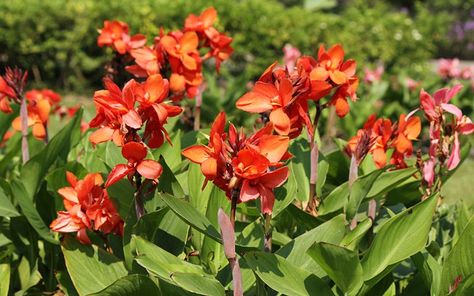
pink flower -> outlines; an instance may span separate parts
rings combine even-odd
[[[429,94],[422,89],[420,92],[420,99],[421,109],[424,111],[425,115],[430,122],[434,121],[436,122],[440,122],[443,111],[446,111],[455,114],[457,117],[462,116],[461,110],[453,104],[449,104],[449,101],[464,87],[460,84],[458,84],[451,88],[443,88],[435,92],[433,96]]]
[[[364,70],[365,75],[364,78],[364,82],[370,84],[380,81],[382,76],[384,72],[384,67],[381,65],[380,65],[374,70],[370,70],[372,69],[366,68]]]
[[[438,74],[443,78],[455,78],[459,77],[460,73],[459,64],[459,59],[455,58],[456,59],[441,59],[439,60],[438,69]]]
[[[455,122],[454,127],[454,137],[453,148],[450,156],[447,162],[448,170],[452,170],[457,167],[461,159],[460,156],[460,149],[459,134],[466,135],[470,134],[474,132],[474,125],[471,120],[471,119],[466,116],[461,114],[460,116],[456,116],[454,122]]]
[[[298,48],[295,47],[290,44],[286,44],[283,49],[284,55],[283,61],[290,74],[295,70],[295,67],[296,61],[301,55],[301,53]]]

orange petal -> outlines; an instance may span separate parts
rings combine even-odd
[[[288,149],[289,143],[289,138],[284,136],[268,135],[261,138],[259,143],[260,153],[266,157],[271,163],[275,163],[280,161],[283,156],[284,156]]]
[[[51,109],[51,105],[50,105],[49,101],[44,99],[45,100],[41,100],[37,101],[38,114],[42,122],[47,122],[48,120]]]
[[[372,152],[372,157],[377,167],[380,169],[384,167],[385,167],[387,159],[384,149],[380,148],[378,149],[374,149]]]
[[[137,167],[137,171],[139,174],[147,179],[151,179],[154,180],[159,178],[162,173],[163,169],[161,165],[157,162],[153,160],[148,159],[146,160],[141,161]]]
[[[350,109],[349,105],[346,99],[344,98],[336,98],[333,104],[334,104],[336,109],[336,113],[338,116],[338,117],[342,118],[349,113]]]
[[[287,114],[283,111],[283,108],[277,108],[271,112],[269,118],[272,123],[273,123],[275,131],[279,134],[282,135],[287,135],[290,131],[290,127],[291,123],[289,118]]]
[[[180,40],[181,51],[186,53],[191,51],[195,51],[197,48],[199,43],[199,39],[196,33],[194,32],[186,32],[182,37]]]
[[[144,86],[145,90],[149,95],[148,100],[151,103],[161,99],[165,96],[167,95],[167,85],[160,74],[156,74],[148,77],[146,81]]]
[[[58,193],[65,199],[74,203],[78,203],[79,201],[78,199],[76,190],[73,189],[75,188],[69,187],[66,187],[58,189]]]
[[[196,145],[187,148],[182,151],[182,155],[187,158],[191,161],[195,163],[201,164],[202,163],[210,157],[211,149],[206,146]]]
[[[411,141],[403,134],[399,134],[396,140],[396,149],[399,153],[403,154],[407,153],[411,153],[413,148],[412,145]]]
[[[329,72],[329,75],[332,81],[336,84],[340,85],[345,83],[346,81],[347,83],[347,78],[346,74],[340,71],[336,70],[337,71]]]
[[[203,24],[205,28],[212,26],[215,21],[217,17],[217,12],[214,7],[209,7],[201,13],[201,17]]]
[[[216,177],[217,173],[217,160],[213,158],[208,158],[208,159],[201,163],[201,170],[202,172],[206,177],[210,179],[214,179]]]
[[[325,68],[321,67],[315,67],[310,73],[310,80],[313,80],[324,81],[329,77],[329,73],[328,72]]]
[[[92,144],[96,144],[104,142],[111,140],[115,130],[109,127],[102,127],[95,131],[90,135],[89,140]]]
[[[289,175],[289,171],[288,167],[283,167],[276,170],[270,172],[259,178],[258,181],[259,182],[266,187],[272,189],[281,186],[287,179]]]
[[[43,140],[46,136],[46,129],[42,122],[38,122],[33,125],[32,133],[33,135],[36,139]]]
[[[66,178],[69,184],[73,187],[75,187],[78,181],[78,179],[72,172],[68,171],[66,171]]]
[[[327,54],[331,57],[332,62],[334,66],[339,67],[339,66],[342,62],[344,57],[344,51],[341,45],[340,44],[336,44],[328,50]]]
[[[418,116],[414,116],[409,118],[406,127],[406,135],[409,140],[415,140],[421,132],[421,122],[419,117]]]
[[[191,70],[196,70],[197,68],[197,61],[191,56],[187,54],[183,54],[181,58],[183,65],[186,69]]]

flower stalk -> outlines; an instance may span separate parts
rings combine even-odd
[[[141,189],[142,185],[142,181],[141,176],[137,171],[135,174],[135,180],[136,190],[134,194],[134,202],[137,219],[138,220],[145,214],[144,205],[142,197],[142,191]]]
[[[318,144],[316,135],[321,112],[324,107],[317,100],[316,105],[316,112],[313,123],[313,135],[308,135],[308,138],[310,146],[310,173],[309,196],[309,201],[307,206],[306,211],[312,213],[316,214],[316,209],[319,203],[318,196],[317,197],[316,187],[318,176],[318,163],[319,155]]]
[[[265,221],[264,224],[264,251],[267,252],[271,253],[272,251],[272,231],[271,222],[272,214],[264,214]]]
[[[21,132],[22,134],[22,156],[23,164],[25,164],[29,159],[28,135],[28,113],[26,103],[26,98],[22,95],[20,99],[21,100],[20,107]]]

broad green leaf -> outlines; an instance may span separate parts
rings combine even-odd
[[[164,192],[181,198],[185,196],[183,189],[176,178],[174,174],[163,157],[162,158],[161,156],[159,161],[163,168],[163,172],[160,178],[157,190],[160,192]]]
[[[418,270],[419,274],[424,286],[429,290],[431,295],[439,295],[438,290],[441,278],[441,273],[442,267],[436,260],[433,256],[426,252],[420,252],[411,257],[414,264]]]
[[[379,274],[387,267],[401,261],[422,250],[427,242],[428,234],[431,227],[432,219],[437,200],[437,196],[433,196],[411,208],[407,209],[393,217],[383,224],[375,236],[375,238],[369,249],[363,258],[362,263],[364,271],[364,281],[370,280]]]
[[[349,197],[349,193],[348,182],[345,182],[334,189],[322,200],[320,205],[318,208],[318,214],[322,216],[341,210],[347,202]]]
[[[350,220],[356,215],[360,205],[363,200],[367,195],[372,186],[377,178],[379,177],[383,170],[378,170],[358,178],[352,185],[350,189],[349,200],[346,206],[346,219]]]
[[[53,235],[49,228],[45,223],[39,214],[36,208],[31,199],[29,199],[28,194],[24,186],[23,187],[24,182],[20,182],[19,180],[12,180],[11,185],[12,192],[15,199],[18,203],[23,213],[32,227],[33,227],[42,238],[49,242],[53,244],[59,244],[59,242]]]
[[[224,295],[224,288],[216,279],[204,272],[201,266],[195,265],[182,260],[172,254],[167,252],[159,247],[139,237],[134,236],[134,240],[137,254],[136,261],[154,275],[167,282],[178,286],[186,290],[205,295]],[[200,285],[200,288],[195,285]]]
[[[445,260],[442,270],[441,277],[440,287],[438,291],[440,295],[448,294],[449,286],[452,285],[457,277],[461,276],[464,281],[469,275],[474,274],[474,216],[472,216],[469,222],[465,227],[461,235]]]
[[[404,169],[389,171],[382,173],[373,184],[368,193],[366,198],[369,199],[375,198],[382,195],[406,180],[412,176],[417,170],[416,168],[407,168]]]
[[[275,202],[273,210],[273,218],[279,215],[288,205],[292,203],[296,196],[297,188],[297,183],[294,175],[290,170],[290,174],[285,184],[281,187],[275,189]]]
[[[3,217],[13,217],[21,215],[17,212],[17,210],[16,209],[11,202],[9,198],[5,193],[3,189],[0,186],[0,216]]]
[[[78,294],[67,271],[63,270],[65,271],[57,271],[55,275],[61,289],[66,295],[67,296],[78,296]]]
[[[196,293],[202,295],[216,296],[221,295],[225,295],[225,290],[218,280],[209,280],[209,278],[203,276],[198,274],[192,273],[184,273],[178,271],[170,275],[173,281],[179,286],[190,292]]]
[[[9,263],[1,263],[0,266],[0,296],[8,296],[8,294],[10,283],[10,276],[11,271]]]
[[[182,219],[192,227],[197,230],[206,235],[216,240],[216,241],[220,241],[220,234],[204,215],[200,213],[193,207],[187,202],[181,199],[176,198],[168,194],[161,194],[162,198],[165,202],[171,209],[174,212]]]
[[[94,296],[144,296],[149,295],[158,296],[162,295],[160,290],[156,284],[148,277],[143,275],[136,274],[123,277],[119,279],[106,288],[99,292],[89,295]]]
[[[21,169],[21,176],[22,182],[28,194],[26,198],[33,200],[34,195],[40,187],[39,185],[44,179],[50,167],[59,159],[66,160],[69,150],[77,144],[81,137],[80,126],[82,115],[82,109],[80,109],[72,120],[59,132],[53,137],[43,150],[28,161]]]
[[[313,274],[301,268],[278,255],[262,252],[250,252],[244,255],[245,260],[248,264],[261,280],[271,288],[276,291],[283,294],[296,296],[301,295],[333,295],[333,294],[327,285],[319,278]]]
[[[351,250],[355,250],[359,242],[364,236],[367,232],[372,226],[372,220],[368,218],[359,223],[355,228],[347,233],[342,240],[340,244],[342,246]]]
[[[314,244],[308,251],[308,254],[321,266],[328,275],[344,293],[344,294],[355,295],[361,287],[363,283],[363,271],[359,260],[358,253],[354,251],[335,245],[322,242]]]
[[[127,275],[127,271],[122,261],[113,255],[95,246],[87,246],[80,243],[75,239],[70,237],[66,237],[62,244],[62,249],[64,256],[65,262],[68,272],[75,287],[80,295],[85,295],[98,292],[102,290],[110,285],[120,278]]]
[[[344,215],[339,215],[311,230],[297,237],[289,243],[281,248],[275,253],[285,258],[288,262],[305,269],[319,276],[324,276],[325,274],[323,270],[306,254],[307,250],[316,242],[326,242],[334,244],[339,244],[345,233]]]

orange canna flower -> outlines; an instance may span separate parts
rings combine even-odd
[[[160,41],[160,43],[163,47],[166,52],[171,56],[178,59],[185,68],[189,70],[196,70],[198,67],[198,63],[193,55],[198,53],[197,49],[199,44],[199,38],[195,32],[186,32],[183,34],[176,34],[163,36]]]
[[[63,199],[64,206],[67,211],[58,211],[58,217],[50,224],[50,228],[54,231],[64,233],[71,233],[76,232],[78,240],[84,244],[91,244],[90,240],[87,234],[87,229],[96,231],[100,231],[105,234],[114,233],[119,235],[123,235],[123,221],[120,217],[108,195],[106,190],[102,188],[103,180],[100,174],[94,173],[86,175],[84,179],[80,180],[70,172],[66,172],[66,178],[71,186],[59,189],[58,192]]]
[[[144,46],[146,42],[146,37],[141,34],[137,34],[133,36],[129,36],[129,28],[127,24],[123,22],[119,21],[113,21],[105,20],[103,28],[99,30],[100,35],[97,40],[97,44],[101,47],[106,46],[110,46],[120,54],[125,54],[133,49],[139,48]]]

